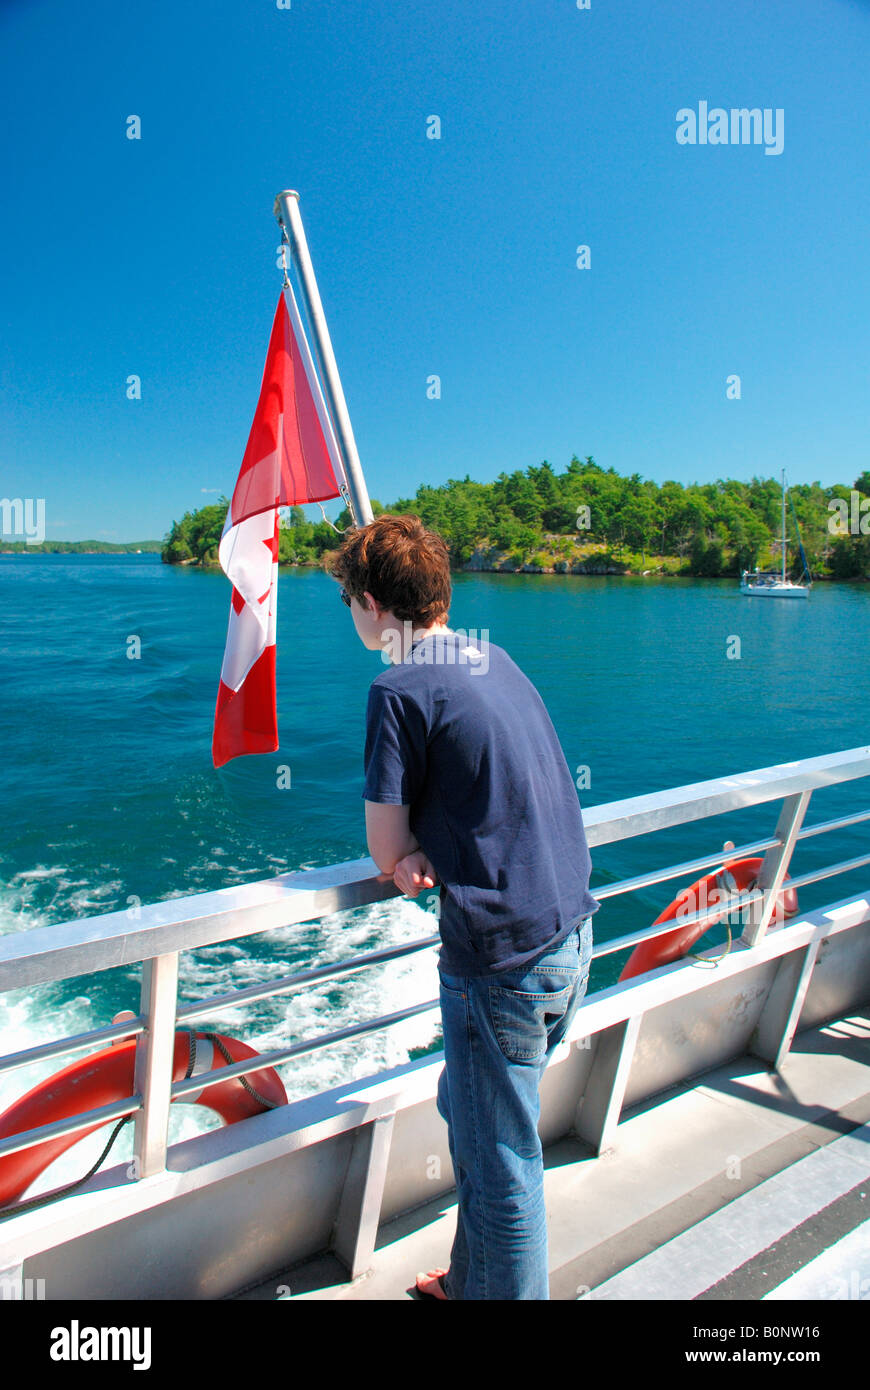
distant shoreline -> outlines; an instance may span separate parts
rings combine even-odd
[[[31,544],[24,542],[0,542],[0,555],[35,554],[84,554],[88,555],[107,554],[161,554],[164,542],[158,541],[147,541],[127,543],[106,543],[90,540],[79,542],[73,542],[52,540]]]
[[[550,568],[531,564],[491,563],[473,559],[463,565],[451,566],[451,574],[473,573],[518,574],[539,574],[564,576],[686,579],[695,581],[708,579],[737,581],[740,575],[724,574],[713,576],[699,576],[685,569],[657,567],[641,570],[617,563],[576,563],[559,562]],[[110,550],[56,550],[49,548],[50,542],[43,545],[11,550],[0,549],[0,556],[29,554],[46,555],[73,555],[96,556],[110,554],[160,554],[160,543],[153,548],[119,546]],[[177,567],[222,572],[219,564],[191,559],[163,562]],[[326,570],[321,560],[280,562],[279,571],[294,569]],[[813,583],[869,583],[870,579],[859,576],[839,579],[828,575],[814,576]]]

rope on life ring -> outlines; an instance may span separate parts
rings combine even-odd
[[[132,1037],[81,1059],[40,1083],[0,1115],[0,1139],[128,1098],[133,1092],[136,1040]],[[54,1159],[78,1141],[111,1121],[98,1121],[84,1130],[42,1141],[28,1148],[0,1157],[0,1219],[62,1197],[85,1182],[100,1167],[121,1129],[133,1116],[124,1116],[117,1124],[101,1156],[84,1177],[51,1194],[24,1202],[16,1201]],[[288,1103],[283,1084],[274,1068],[265,1068],[248,1076],[233,1077],[178,1100],[208,1107],[230,1124]],[[172,1080],[176,1081],[257,1056],[257,1051],[239,1040],[219,1034],[181,1030],[175,1034]],[[209,1045],[199,1049],[199,1067],[197,1043]],[[223,1061],[214,1056],[215,1047]]]
[[[655,921],[654,926],[703,911],[709,902],[713,910],[698,921],[640,943],[633,952],[619,977],[620,981],[642,974],[685,957],[698,939],[728,913],[728,900],[755,887],[763,860],[759,858],[749,858],[729,863],[715,873],[705,876],[680,893]],[[770,922],[778,925],[798,912],[797,891],[782,884]],[[704,963],[717,964],[731,949],[730,924],[726,922],[728,941],[725,953]]]

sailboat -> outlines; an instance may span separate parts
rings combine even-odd
[[[782,472],[782,535],[780,543],[782,554],[781,571],[767,570],[742,571],[739,591],[746,596],[756,596],[807,599],[812,583],[793,504],[792,509],[803,566],[801,577],[797,583],[786,578],[787,552],[786,521],[786,504],[787,488],[785,470]]]

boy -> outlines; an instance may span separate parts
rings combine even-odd
[[[372,682],[368,697],[364,790],[368,848],[379,869],[410,897],[440,880],[440,987],[445,1063],[438,1090],[438,1111],[446,1121],[458,1195],[457,1228],[449,1268],[417,1276],[419,1295],[451,1300],[549,1298],[542,1150],[537,1130],[539,1078],[586,990],[592,951],[591,914],[599,907],[589,891],[590,862],[576,790],[562,750],[540,695],[503,649],[487,641],[470,642],[446,626],[452,593],[445,542],[413,516],[384,515],[348,534],[331,566],[362,642],[392,664]]]

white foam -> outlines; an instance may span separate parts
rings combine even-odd
[[[280,978],[305,968],[323,965],[390,945],[424,938],[437,933],[437,919],[411,899],[399,898],[258,936],[255,951],[245,941],[222,943],[180,956],[179,1003],[183,1004]],[[439,997],[435,951],[426,951],[196,1021],[197,1031],[214,1031],[241,1039],[263,1052]],[[426,1048],[436,1040],[441,1018],[437,1008],[390,1027],[306,1054],[278,1068],[289,1099],[297,1099],[408,1061],[412,1049]],[[57,984],[0,995],[0,1033],[4,1055],[109,1024],[111,1017],[96,1016],[83,976],[78,994],[59,1004]],[[16,876],[0,895],[0,934],[47,925],[47,915],[29,904],[35,887],[50,877],[67,890],[74,886],[60,867],[40,868]],[[51,1164],[27,1192],[30,1197],[82,1177],[98,1158],[112,1131],[109,1124],[78,1142]],[[29,1090],[85,1054],[74,1053],[0,1074],[0,1114]],[[221,1125],[219,1118],[203,1106],[175,1104],[170,1113],[171,1144]],[[129,1123],[118,1135],[105,1167],[132,1161],[133,1125]],[[120,892],[121,884],[107,883],[73,896],[85,910]]]
[[[268,933],[272,958],[253,957],[233,946],[233,960],[221,961],[228,949],[222,944],[183,958],[180,974],[180,992],[191,1001],[234,988],[240,988],[385,947],[424,938],[437,933],[437,919],[412,900],[401,898]],[[241,1038],[264,1052],[400,1010],[415,1003],[439,998],[435,951],[429,950],[295,990],[291,993],[212,1016],[205,1027]],[[279,1070],[289,1099],[296,1099],[408,1061],[411,1050],[429,1047],[437,1037],[440,1019],[437,1008],[386,1028],[298,1056]]]

